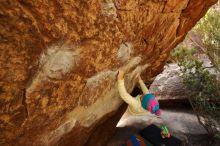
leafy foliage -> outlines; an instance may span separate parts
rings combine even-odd
[[[177,61],[180,67],[182,72],[182,76],[184,83],[189,90],[191,94],[189,100],[193,108],[197,115],[198,119],[200,123],[207,131],[211,136],[220,139],[220,83],[218,78],[220,70],[220,0],[218,3],[211,8],[207,13],[193,29],[193,33],[196,34],[194,46],[198,46],[200,49],[198,53],[196,48],[190,48],[184,47],[184,44],[178,46],[171,54],[171,58]],[[201,51],[207,55],[216,69],[219,71],[214,74],[209,72],[211,71],[207,68],[205,68],[203,63],[196,55],[200,56]],[[196,39],[203,40],[197,42]]]
[[[171,55],[176,58],[177,58],[178,64],[180,66],[184,83],[191,93],[190,101],[193,108],[197,115],[200,122],[206,129],[209,133],[211,135],[218,135],[218,131],[220,119],[220,85],[218,82],[216,74],[212,74],[204,67],[203,62],[202,62],[195,57],[196,50],[195,48],[189,49],[181,47],[179,47],[174,50]]]
[[[206,50],[205,50],[207,54],[212,61],[213,64],[219,69],[220,69],[220,1],[218,1],[218,2],[214,7],[210,9],[207,13],[194,28],[193,31],[194,31],[201,34],[199,35],[202,36],[202,40]]]

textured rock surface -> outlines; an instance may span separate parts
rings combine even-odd
[[[164,67],[164,71],[156,77],[154,81],[151,85],[150,87],[150,91],[155,95],[156,95],[159,100],[171,99],[175,99],[177,98],[181,99],[188,98],[186,94],[186,88],[183,83],[182,79],[180,76],[181,72],[179,67],[177,64],[173,63],[174,64],[169,64]]]
[[[112,118],[123,103],[118,95],[115,82],[115,76],[119,68],[123,69],[128,72],[127,77],[127,82],[133,83],[126,86],[131,91],[136,82],[132,79],[132,75],[137,72],[145,72],[147,62],[152,65],[145,74],[149,78],[158,74],[162,69],[171,49],[175,47],[179,42],[183,40],[187,32],[203,16],[207,10],[216,0],[113,0],[40,0],[36,1],[18,0],[0,0],[0,134],[0,145],[35,145],[39,146],[44,145],[81,145],[85,144],[94,130]]]

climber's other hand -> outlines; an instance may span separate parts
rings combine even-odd
[[[117,80],[123,80],[124,78],[124,71],[120,70],[119,70],[117,78],[119,79]]]

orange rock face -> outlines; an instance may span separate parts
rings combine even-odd
[[[130,92],[136,83],[132,76],[141,71],[143,76],[147,80],[161,72],[169,53],[177,44],[183,40],[186,34],[206,12],[210,6],[216,2],[216,0],[79,0],[40,0],[36,1],[18,0],[0,0],[0,134],[0,145],[31,145],[35,146],[54,145],[73,145],[75,146],[87,144],[91,145],[95,140],[91,140],[93,132],[97,129],[101,131],[103,125],[109,125],[108,129],[114,129],[117,120],[109,121],[115,118],[119,119],[121,113],[119,111],[123,102],[119,97],[116,86],[116,76],[118,68],[127,71],[127,88]],[[148,63],[152,65],[146,69]]]

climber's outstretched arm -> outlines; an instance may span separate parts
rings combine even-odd
[[[121,97],[127,104],[131,105],[135,103],[136,102],[137,102],[134,97],[131,96],[127,91],[124,84],[124,73],[123,71],[119,71],[118,76],[118,87],[119,93]]]
[[[140,81],[138,81],[142,90],[142,91],[144,94],[148,94],[149,92],[148,88],[146,86],[140,76],[139,74],[138,79]]]

